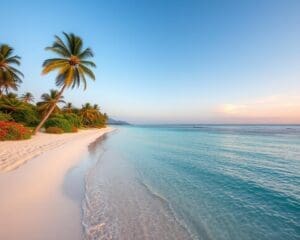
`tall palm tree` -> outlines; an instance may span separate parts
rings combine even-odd
[[[33,102],[34,100],[33,94],[29,92],[27,92],[23,94],[20,98],[22,101],[26,103]]]
[[[64,112],[68,113],[72,113],[73,112],[73,108],[74,108],[72,103],[70,102],[66,103],[66,104],[63,108]]]
[[[2,44],[1,46],[0,44],[0,96],[2,96],[4,90],[7,94],[9,89],[16,90],[17,90],[18,87],[21,82],[22,84],[22,79],[23,75],[19,70],[15,68],[15,65],[19,66],[20,64],[20,57],[16,55],[13,55],[13,48],[6,44]]]
[[[51,112],[52,114],[53,112],[56,113],[60,111],[60,110],[57,104],[60,103],[64,103],[66,102],[62,99],[64,98],[63,96],[59,96],[59,92],[56,90],[52,90],[54,89],[50,90],[50,94],[46,93],[42,94],[41,98],[42,100],[42,101],[37,103],[37,106],[40,113],[41,111],[41,113],[43,117],[48,113],[51,108],[53,108]],[[54,105],[54,109],[53,107]]]
[[[64,32],[63,33],[65,40],[64,42],[59,36],[55,36],[55,40],[52,46],[46,48],[46,50],[50,50],[58,55],[58,58],[53,58],[45,60],[43,64],[43,74],[47,74],[53,71],[58,71],[58,74],[56,78],[56,85],[61,87],[57,97],[57,101],[61,97],[63,93],[66,88],[70,88],[79,87],[81,83],[84,85],[84,89],[86,89],[86,76],[95,81],[95,75],[89,67],[96,67],[95,63],[87,59],[93,57],[92,49],[88,48],[83,49],[83,42],[81,38],[77,36],[72,33],[68,34]],[[45,115],[40,123],[36,128],[34,132],[35,133],[41,128],[54,109],[56,104],[54,102],[52,106],[49,110]]]

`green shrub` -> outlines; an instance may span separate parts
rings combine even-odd
[[[68,120],[71,125],[77,128],[80,128],[82,126],[81,119],[78,115],[71,113],[67,113],[69,114],[64,114],[63,117],[67,120]]]
[[[11,114],[14,120],[17,122],[23,123],[25,125],[30,126],[34,126],[38,125],[39,121],[38,113],[32,108],[28,106],[26,107],[23,108],[25,109],[15,111]]]
[[[95,119],[92,124],[91,126],[97,128],[101,128],[105,127],[105,122],[103,118],[99,117],[100,118]]]
[[[56,127],[60,128],[65,132],[72,132],[72,126],[69,122],[69,121],[63,118],[57,117],[52,117],[54,118],[50,118],[45,122],[44,126],[46,129],[50,127]]]
[[[46,130],[47,133],[56,134],[61,134],[65,132],[61,129],[62,128],[57,127],[48,127]]]
[[[1,112],[0,113],[0,121],[11,121],[13,119],[10,114],[5,113]]]
[[[10,99],[6,97],[0,99],[0,111],[10,115],[13,119],[2,119],[5,120],[13,120],[17,122],[21,123],[27,126],[35,126],[39,123],[39,119],[37,110],[36,106],[35,106],[31,104],[22,102],[17,99],[14,98]]]
[[[0,139],[1,141],[6,140],[14,140],[29,139],[31,136],[31,132],[29,129],[25,127],[21,124],[14,122],[0,121]]]
[[[64,117],[64,115],[59,113],[54,113],[56,114],[52,114],[51,117],[52,118],[58,118],[63,119]]]
[[[67,113],[63,114],[55,114],[50,118],[54,118],[65,119],[73,126],[77,128],[78,128],[82,127],[81,118],[77,115],[73,113]]]

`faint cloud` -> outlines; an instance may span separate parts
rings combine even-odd
[[[247,102],[241,103],[228,103],[220,105],[217,109],[217,112],[220,117],[227,118],[234,120],[246,122],[263,122],[270,123],[268,122],[277,123],[300,123],[300,96],[278,95],[274,95],[259,99],[255,99]]]

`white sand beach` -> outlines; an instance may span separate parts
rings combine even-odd
[[[110,127],[102,129],[82,130],[77,133],[55,135],[40,133],[29,140],[17,141],[0,142],[0,189],[1,193],[0,202],[0,239],[14,240],[17,239],[46,240],[55,239],[70,239],[75,240],[81,238],[82,230],[80,219],[80,206],[63,192],[63,184],[66,173],[79,162],[88,150],[88,145],[95,140],[104,134],[114,130]]]
[[[47,151],[58,147],[70,142],[87,137],[97,136],[111,130],[108,128],[104,129],[97,129],[81,130],[77,133],[57,134],[53,134],[39,133],[28,140],[16,141],[10,141],[0,142],[0,172],[5,172],[13,170],[17,168],[24,163],[29,160]]]

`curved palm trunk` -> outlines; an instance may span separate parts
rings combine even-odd
[[[35,129],[33,133],[35,135],[40,129],[44,124],[51,114],[55,108],[57,102],[60,98],[62,94],[65,89],[66,85],[64,85],[58,94],[56,100],[51,107],[47,113],[43,118],[39,124]]]

